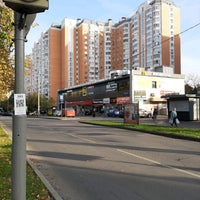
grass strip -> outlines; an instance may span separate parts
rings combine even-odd
[[[0,128],[0,199],[3,200],[10,200],[11,198],[11,151],[12,143],[7,134],[3,131],[1,127]],[[45,186],[39,178],[28,164],[27,165],[27,175],[26,179],[27,183],[26,199],[29,200],[53,200],[53,198],[49,195],[48,191]]]
[[[197,141],[200,141],[200,130],[198,129],[174,127],[161,126],[153,125],[142,124],[138,125],[132,124],[127,124],[120,122],[99,120],[94,120],[92,121],[86,121],[82,123],[86,123],[98,125],[110,126],[118,128],[125,128],[131,130],[143,131],[144,132],[150,133],[172,137],[186,139]]]

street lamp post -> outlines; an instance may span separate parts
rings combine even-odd
[[[42,12],[48,8],[48,0],[33,0],[29,1],[25,0],[4,0],[5,4],[9,7],[15,11],[15,23],[14,21],[15,29],[15,85],[14,104],[15,110],[13,118],[12,151],[12,200],[26,200],[26,127],[27,129],[26,120],[26,105],[24,85],[24,50],[25,38],[36,16],[35,13]]]
[[[13,132],[12,139],[13,143],[12,148],[12,199],[21,200],[25,200],[26,198],[26,116],[24,113],[20,113],[16,115],[16,113],[15,113],[13,117]],[[19,27],[22,15],[16,12],[15,13],[15,94],[24,94],[24,39],[24,30]],[[22,107],[25,107],[25,103],[24,101],[24,106]],[[15,112],[16,112],[16,108],[15,107]]]

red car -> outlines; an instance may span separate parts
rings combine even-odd
[[[62,116],[69,117],[75,117],[75,112],[74,108],[70,107],[66,107],[68,108],[63,109]]]

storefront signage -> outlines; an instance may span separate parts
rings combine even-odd
[[[116,91],[117,89],[117,83],[113,82],[112,83],[108,83],[106,86],[106,92]]]
[[[144,90],[135,90],[134,93],[134,100],[137,101],[141,99],[146,99],[146,91]]]
[[[120,104],[129,104],[130,102],[130,97],[128,96],[126,97],[117,97],[117,102],[115,103]]]
[[[87,94],[87,89],[88,88],[84,87],[82,89],[82,96],[86,96]]]
[[[94,93],[94,86],[91,86],[87,87],[87,95],[93,95]]]
[[[103,104],[103,99],[93,99],[93,104]]]
[[[103,104],[109,104],[110,102],[110,98],[103,98]]]
[[[69,106],[82,105],[92,105],[92,100],[88,100],[80,101],[76,100],[78,101],[74,100],[76,101],[67,102],[66,100],[65,105],[65,106]]]

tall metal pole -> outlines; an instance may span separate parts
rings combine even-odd
[[[25,114],[19,115],[14,114],[13,119],[13,130],[12,143],[13,141],[12,148],[12,200],[26,200],[26,125],[26,116]],[[21,18],[22,14],[15,12],[15,94],[25,94],[24,85],[24,41],[25,37],[24,36],[24,28],[19,25],[22,23]]]

